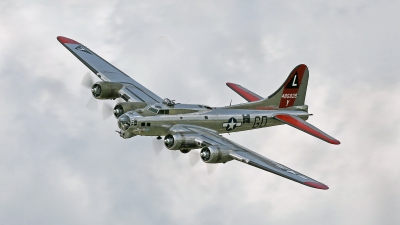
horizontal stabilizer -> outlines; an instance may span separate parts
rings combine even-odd
[[[278,114],[274,116],[274,118],[284,123],[296,128],[316,137],[325,141],[329,143],[337,145],[341,143],[340,142],[317,128],[303,120],[295,116],[293,116],[286,114]]]
[[[237,84],[227,82],[226,85],[238,94],[249,102],[252,102],[257,101],[262,99],[264,98],[260,96],[243,87],[242,86]]]

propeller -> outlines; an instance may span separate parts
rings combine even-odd
[[[172,158],[175,162],[176,161],[178,157],[182,154],[180,151],[176,150],[177,151],[173,150],[171,152],[170,150],[172,157]]]
[[[81,85],[91,89],[91,88],[94,83],[93,79],[91,75],[91,72],[87,72],[84,76],[81,82]]]
[[[199,152],[195,150],[191,150],[188,154],[189,158],[189,161],[192,167],[194,167],[199,161],[200,160],[200,156]]]
[[[106,103],[104,103],[103,106],[102,111],[102,115],[104,120],[108,118],[112,115],[113,115],[113,107],[110,105]],[[92,99],[94,99],[93,97]]]
[[[188,153],[189,157],[189,161],[192,167],[194,167],[200,160],[200,152],[196,149],[197,150],[192,150]],[[215,164],[205,163],[207,168],[207,174],[210,175],[214,173],[218,167],[219,164]]]
[[[207,171],[208,175],[210,175],[214,173],[218,167],[218,164],[214,164],[206,163],[207,167]]]
[[[85,87],[86,88],[91,89],[93,84],[96,82],[94,81],[90,71],[83,76],[82,82],[81,80],[81,85]],[[104,120],[108,118],[112,115],[113,115],[113,106],[105,102],[104,103],[102,107],[102,115]],[[99,107],[98,106],[98,100],[92,97],[91,96],[90,98],[86,105],[87,108],[92,111],[97,111]],[[118,100],[119,103],[122,100]]]
[[[196,166],[197,164],[200,160],[200,153],[198,149],[194,149],[189,151],[186,155],[188,155],[189,159],[189,162],[192,167]],[[165,146],[164,147],[164,143],[163,139],[152,138],[152,145],[154,152],[158,155],[160,154],[161,150],[163,150]],[[213,174],[216,170],[219,164],[215,164],[205,163],[207,167],[207,174],[209,175]],[[178,150],[170,150],[172,158],[175,162],[183,153]]]
[[[92,77],[90,72],[87,72],[84,76],[81,82],[81,85],[89,89],[91,89],[91,88],[94,83],[94,81]],[[98,105],[97,100],[92,97],[90,97],[90,98],[86,105],[87,108],[92,111],[97,111],[98,109]]]
[[[153,149],[157,156],[158,155],[159,155],[161,151],[164,147],[164,143],[163,139],[160,139],[154,138],[153,137],[152,142]]]
[[[92,97],[91,97],[87,103],[86,106],[89,110],[93,111],[97,111],[98,109],[98,107],[97,100]]]

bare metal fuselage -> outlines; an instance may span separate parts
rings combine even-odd
[[[124,131],[132,133],[135,135],[150,136],[166,136],[169,132],[169,128],[177,124],[184,124],[200,126],[206,128],[217,131],[219,133],[227,133],[243,131],[284,124],[282,122],[273,118],[276,113],[285,114],[285,113],[297,116],[307,121],[309,115],[306,111],[298,110],[250,110],[238,109],[216,108],[204,108],[198,109],[194,112],[190,113],[168,114],[159,114],[153,113],[148,109],[153,106],[150,106],[138,111],[138,110],[128,113],[130,125],[130,127]],[[185,105],[175,105],[179,108],[177,110],[185,111],[195,110],[193,109],[199,105]],[[174,108],[167,107],[173,113]]]

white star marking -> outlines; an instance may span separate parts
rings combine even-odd
[[[223,127],[226,127],[226,130],[232,130],[236,127],[242,126],[241,125],[241,123],[234,122],[234,118],[233,117],[229,119],[228,122],[224,123],[223,122]]]

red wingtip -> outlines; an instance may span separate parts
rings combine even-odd
[[[59,42],[60,42],[64,44],[80,44],[74,40],[61,36],[58,36],[57,38]]]
[[[329,142],[332,144],[337,145],[341,144],[339,143],[341,142],[337,140],[333,140]]]
[[[304,184],[310,187],[316,188],[319,189],[325,190],[329,189],[329,187],[325,185],[320,183],[310,182],[304,182]]]

